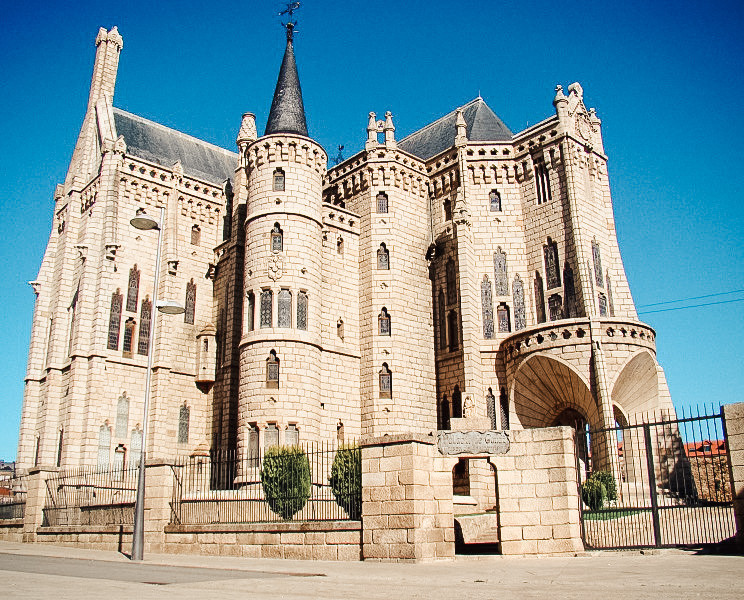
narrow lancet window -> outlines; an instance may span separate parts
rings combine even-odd
[[[446,331],[447,325],[446,314],[445,297],[443,291],[439,290],[437,305],[438,313],[438,320],[440,340],[440,349],[447,349],[447,338]]]
[[[456,271],[454,261],[450,258],[446,264],[446,280],[447,302],[450,306],[457,302],[457,294]]]
[[[597,287],[601,288],[604,286],[602,265],[601,260],[600,247],[595,237],[592,242],[592,253],[594,265],[595,280]]]
[[[608,307],[607,298],[604,293],[600,292],[598,295],[599,312],[600,316],[604,317],[608,316]]]
[[[494,284],[496,296],[506,296],[509,294],[508,289],[507,259],[506,255],[499,246],[494,254],[494,273],[495,277]]]
[[[458,320],[457,312],[454,310],[450,310],[447,316],[449,349],[451,351],[455,351],[459,349]]]
[[[279,389],[279,369],[280,363],[275,350],[271,350],[266,361],[266,387],[270,389]]]
[[[291,328],[292,299],[292,295],[290,291],[286,289],[281,289],[278,295],[278,315],[277,326],[281,328]]]
[[[124,328],[124,333],[122,347],[123,356],[129,358],[133,357],[133,344],[135,329],[135,322],[133,318],[127,318]]]
[[[179,411],[178,434],[178,443],[183,444],[188,443],[189,433],[190,408],[185,404],[180,407]]]
[[[200,246],[201,228],[197,225],[193,225],[191,231],[191,244],[196,246]]]
[[[559,260],[557,243],[548,236],[547,243],[543,246],[547,284],[547,288],[552,289],[561,286],[561,281],[559,269]]]
[[[382,307],[380,314],[378,316],[378,329],[379,335],[384,336],[391,336],[391,327],[390,316],[387,311],[386,307]]]
[[[385,244],[381,243],[379,248],[377,252],[377,266],[378,270],[390,270],[389,256],[389,252],[387,249]]]
[[[502,206],[500,193],[496,190],[492,190],[489,194],[489,204],[491,212],[502,212]]]
[[[573,271],[570,265],[567,262],[564,267],[563,275],[564,279],[565,309],[565,314],[566,318],[573,318],[578,316],[578,310],[576,306],[576,297]]]
[[[285,191],[285,173],[282,168],[276,168],[273,174],[273,191]]]
[[[526,314],[524,290],[524,285],[518,273],[514,278],[513,287],[514,317],[515,331],[519,331],[526,328]]]
[[[260,309],[260,328],[268,328],[272,327],[272,310],[273,294],[271,290],[262,290],[261,294]]]
[[[544,323],[546,320],[543,280],[538,270],[535,272],[534,291],[537,323]]]
[[[131,312],[136,312],[137,310],[138,296],[140,273],[136,264],[130,269],[129,275],[128,288],[126,307],[126,311]]]
[[[129,408],[129,400],[127,397],[125,392],[117,401],[117,409],[115,427],[115,434],[117,438],[121,438],[126,437],[128,428]]]
[[[384,192],[379,192],[376,197],[377,201],[377,213],[388,213],[388,195]]]
[[[308,330],[308,296],[306,292],[300,291],[297,298],[297,314],[296,327],[300,330]]]
[[[283,232],[279,224],[280,223],[275,223],[272,229],[271,234],[271,251],[274,253],[278,253],[283,251]]]
[[[493,305],[491,283],[487,275],[484,275],[481,285],[482,318],[483,324],[483,335],[484,339],[492,339],[494,332],[494,326]]]
[[[559,294],[553,294],[548,298],[549,315],[550,321],[554,321],[559,320],[563,318],[563,312],[562,299]]]
[[[392,398],[392,373],[387,363],[383,363],[379,375],[379,390],[380,398]]]
[[[118,288],[112,295],[111,301],[107,348],[114,350],[118,349],[120,327],[123,303],[123,296]]]
[[[505,303],[500,303],[497,309],[497,316],[499,332],[502,333],[510,332],[511,330],[510,311],[508,305]]]
[[[196,287],[193,278],[187,283],[186,294],[185,309],[184,318],[184,322],[188,324],[194,324],[195,320],[196,289]]]
[[[498,429],[498,425],[497,418],[495,397],[493,393],[492,388],[488,388],[488,392],[486,396],[487,417],[488,417],[491,425],[491,429],[495,430]]]
[[[107,424],[102,424],[99,430],[99,440],[98,447],[97,466],[100,468],[108,468],[110,461],[111,430]]]
[[[138,345],[138,354],[143,355],[147,355],[149,351],[149,340],[151,327],[152,309],[152,303],[147,296],[141,303],[140,318]]]
[[[255,305],[255,296],[252,291],[247,294],[246,314],[245,319],[245,331],[254,331]]]

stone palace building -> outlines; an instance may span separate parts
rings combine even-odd
[[[600,427],[630,421],[643,412],[672,408],[663,372],[656,359],[654,330],[638,321],[618,246],[600,118],[585,106],[581,85],[557,86],[551,115],[522,131],[513,134],[480,96],[400,140],[391,113],[369,115],[364,149],[333,167],[307,129],[290,24],[286,48],[264,134],[259,136],[253,113],[236,118],[237,152],[224,149],[115,107],[114,92],[122,39],[116,28],[99,30],[89,101],[66,179],[56,187],[51,235],[33,289],[36,294],[17,465],[83,466],[135,464],[142,451],[142,418],[148,357],[152,352],[153,372],[148,455],[166,457],[223,448],[247,452],[278,443],[417,435],[477,424],[480,429],[517,430],[559,425]],[[164,208],[162,257],[156,266],[157,231],[136,230],[129,221],[140,209],[155,217]],[[152,303],[155,268],[161,269],[158,296],[185,304],[183,315],[158,315]],[[157,314],[157,335],[151,348],[148,335]]]

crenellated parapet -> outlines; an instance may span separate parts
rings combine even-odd
[[[259,139],[246,147],[244,157],[248,175],[257,168],[274,163],[292,163],[309,166],[321,175],[325,173],[327,162],[327,156],[324,150],[313,140],[296,135],[274,134]]]

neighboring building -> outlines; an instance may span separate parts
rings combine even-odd
[[[626,422],[643,412],[672,408],[663,372],[656,360],[654,330],[638,321],[618,247],[599,118],[584,106],[582,86],[557,87],[553,115],[519,133],[512,133],[480,97],[397,142],[391,112],[380,121],[370,112],[365,149],[329,170],[325,151],[308,133],[289,26],[286,50],[264,136],[258,137],[254,115],[244,114],[233,153],[112,106],[122,37],[115,30],[100,29],[88,106],[65,182],[57,186],[51,236],[34,287],[36,295],[18,454],[18,466],[135,464],[142,449],[142,410],[148,354],[155,353],[148,452],[161,458],[214,448],[252,452],[260,445],[402,433],[425,433],[461,425],[460,417],[489,419],[492,429],[521,429],[563,424],[600,426]],[[184,316],[160,316],[154,348],[149,347],[157,233],[137,231],[129,222],[139,208],[155,216],[165,208],[159,297],[185,302]]]

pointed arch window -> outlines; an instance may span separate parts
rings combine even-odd
[[[594,267],[594,272],[596,285],[600,288],[604,287],[603,274],[601,260],[600,247],[595,237],[592,242],[592,252]]]
[[[116,350],[118,349],[119,336],[123,304],[123,296],[118,288],[112,295],[111,301],[107,349]]]
[[[378,329],[379,335],[384,336],[391,336],[391,325],[390,316],[386,308],[382,307],[380,314],[378,316]]]
[[[259,462],[259,432],[258,427],[254,422],[248,425],[248,461],[250,466],[257,467]]]
[[[505,252],[502,251],[501,247],[498,247],[496,252],[494,252],[494,271],[495,279],[494,283],[496,296],[506,296],[509,294],[508,289],[507,258]]]
[[[450,305],[457,303],[457,295],[456,272],[454,261],[450,258],[446,264],[446,280],[447,302]]]
[[[377,266],[378,270],[390,270],[389,257],[389,252],[386,247],[385,243],[381,243],[379,248],[377,252]]]
[[[143,355],[147,355],[149,351],[149,340],[151,327],[152,309],[152,303],[147,295],[141,304],[140,317],[138,344],[138,354]]]
[[[133,354],[133,347],[136,324],[134,319],[130,317],[126,321],[124,327],[124,333],[122,347],[123,356],[127,358],[132,358]]]
[[[300,330],[308,330],[308,294],[304,291],[299,291],[297,298],[297,310],[296,327]]]
[[[281,168],[276,168],[273,173],[273,191],[285,191],[285,171]]]
[[[97,462],[98,467],[105,468],[109,468],[110,458],[111,434],[111,428],[106,424],[102,424],[99,429],[98,451]]]
[[[115,426],[115,436],[118,438],[124,438],[127,434],[130,402],[125,393],[123,393],[119,398],[117,402],[117,408]]]
[[[514,278],[513,285],[514,317],[515,331],[519,331],[526,328],[526,313],[524,291],[524,285],[518,273]]]
[[[289,424],[285,430],[285,445],[290,446],[297,446],[299,443],[299,431],[296,424]]]
[[[142,430],[136,428],[131,431],[130,454],[130,463],[133,469],[134,468],[138,467],[141,459],[142,449]]]
[[[443,202],[443,206],[444,220],[448,221],[452,220],[452,204],[450,199],[446,198]]]
[[[140,273],[136,264],[129,271],[128,289],[126,307],[126,311],[131,312],[136,312],[137,310]]]
[[[264,448],[267,449],[279,445],[279,431],[276,423],[268,423],[266,428],[264,431]]]
[[[439,407],[438,414],[439,421],[438,428],[441,430],[450,430],[450,406],[447,395],[445,393],[441,399],[439,403]]]
[[[344,443],[345,437],[345,430],[343,422],[339,421],[337,425],[337,443],[340,445]]]
[[[492,339],[494,334],[494,320],[493,309],[492,290],[491,283],[487,275],[484,275],[481,285],[482,318],[483,324],[483,335],[484,339]]]
[[[458,385],[455,386],[452,396],[452,408],[451,412],[452,418],[462,418],[463,414],[462,413],[462,399],[461,392]]]
[[[606,276],[606,286],[607,296],[609,308],[609,316],[614,317],[615,315],[614,304],[612,292],[611,281],[609,271]]]
[[[72,356],[72,354],[78,323],[78,314],[77,307],[79,295],[79,287],[73,296],[69,310],[70,314],[70,322],[68,346],[68,356]]]
[[[504,430],[509,430],[510,427],[509,422],[509,408],[508,399],[506,391],[503,386],[500,391],[500,400],[499,398],[500,414],[501,428]]]
[[[246,325],[246,331],[254,331],[255,305],[255,296],[252,291],[247,293],[247,298],[246,317],[245,321]]]
[[[445,350],[447,347],[447,337],[446,332],[447,326],[446,311],[444,291],[440,290],[438,296],[437,306],[438,312],[438,319],[440,342],[440,349]]]
[[[392,372],[389,368],[387,363],[383,363],[380,371],[379,372],[379,394],[380,398],[392,398]]]
[[[388,213],[388,195],[384,192],[379,192],[376,197],[377,203],[377,213]]]
[[[115,480],[121,480],[123,476],[123,472],[125,468],[126,456],[126,450],[123,444],[118,444],[114,451],[114,458],[112,466],[112,475]]]
[[[565,301],[565,314],[566,318],[573,318],[578,316],[578,311],[576,305],[576,297],[573,271],[570,265],[566,262],[563,272]]]
[[[197,225],[193,225],[191,231],[191,245],[199,246],[201,237],[201,228]]]
[[[261,291],[260,314],[260,328],[268,328],[272,327],[272,313],[273,293],[269,288]]]
[[[549,297],[548,301],[549,315],[550,321],[554,321],[559,320],[563,318],[563,312],[562,299],[559,294],[554,294]]]
[[[278,314],[277,327],[284,328],[291,328],[292,301],[292,293],[287,289],[281,289],[278,295]]]
[[[178,432],[178,436],[177,440],[179,444],[188,444],[189,434],[190,408],[185,404],[180,407],[179,411]]]
[[[543,281],[539,271],[535,271],[534,290],[536,309],[536,317],[538,323],[545,323],[546,318]]]
[[[499,331],[500,333],[511,332],[511,323],[509,306],[505,303],[501,302],[497,309],[497,318]]]
[[[59,432],[57,452],[56,463],[56,467],[61,467],[64,438],[64,428],[60,428]]]
[[[266,360],[266,388],[271,389],[279,389],[279,371],[280,361],[275,350],[271,350],[267,359]]]
[[[556,244],[549,236],[546,243],[543,248],[547,283],[547,288],[550,289],[556,288],[561,286],[561,281],[559,267],[559,259],[557,242]]]
[[[271,251],[274,253],[278,253],[283,251],[283,231],[280,226],[278,222],[274,224],[274,225],[271,231],[270,239],[271,241]]]
[[[535,164],[535,181],[537,200],[537,204],[540,205],[549,202],[552,198],[552,194],[550,186],[550,181],[549,174],[543,162],[539,162]]]
[[[486,396],[487,415],[490,421],[491,429],[495,430],[498,429],[495,395],[493,393],[492,388],[488,387],[488,392]]]
[[[337,337],[343,342],[345,334],[345,324],[342,318],[337,319]]]
[[[500,193],[494,189],[489,194],[489,204],[491,212],[502,212],[502,206]]]
[[[447,324],[449,343],[449,351],[455,351],[459,349],[458,320],[457,312],[454,310],[450,310],[447,316]]]
[[[604,317],[608,316],[608,307],[607,298],[604,293],[600,292],[598,295],[599,311],[600,316]]]
[[[188,324],[194,324],[195,320],[196,290],[196,285],[193,278],[187,283],[185,305],[184,322]]]

